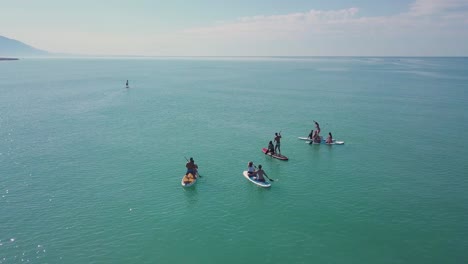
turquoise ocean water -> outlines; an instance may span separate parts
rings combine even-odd
[[[0,63],[0,263],[390,263],[468,263],[468,231],[468,58],[160,58],[156,59],[28,59]],[[250,160],[263,165],[270,178],[277,179],[269,189],[258,188],[243,178],[242,173]],[[323,136],[331,131],[336,139],[346,141],[344,146],[309,145],[297,139],[314,128],[312,120],[320,122]],[[185,157],[194,157],[203,176],[194,188],[185,189],[179,184],[185,169]],[[282,134],[282,153],[291,159],[286,162],[265,157],[261,151],[279,130]],[[132,88],[124,89],[127,78]]]

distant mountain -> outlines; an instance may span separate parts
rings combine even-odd
[[[18,57],[27,56],[25,57],[34,56],[44,56],[51,55],[46,51],[40,50],[26,44],[22,42],[12,39],[6,37],[0,36],[0,57]]]

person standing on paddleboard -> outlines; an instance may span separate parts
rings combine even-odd
[[[186,171],[186,176],[188,176],[188,174],[192,174],[194,178],[197,178],[197,175],[196,177],[198,167],[197,164],[195,164],[193,159],[192,156],[186,164],[187,172]]]
[[[314,120],[313,121],[315,124],[316,129],[315,134],[315,136],[319,136],[320,130],[321,132],[319,124]]]
[[[264,175],[268,177],[268,176],[264,171],[262,168],[262,165],[260,165],[258,166],[258,170],[256,170],[256,173],[257,177],[255,179],[256,181],[265,182]]]
[[[274,140],[276,144],[274,149],[276,153],[277,148],[278,150],[278,152],[281,156],[280,144],[281,134],[279,133],[275,133],[275,137]]]
[[[127,79],[126,84],[126,88],[129,88],[129,83]]]

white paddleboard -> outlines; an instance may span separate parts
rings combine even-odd
[[[337,141],[330,143],[326,143],[323,141],[320,143],[312,143],[314,145],[318,145],[322,144],[329,145],[344,145],[344,141]],[[307,142],[304,143],[308,144],[311,143],[309,142],[311,141]]]
[[[254,180],[254,177],[250,177],[248,174],[248,171],[244,171],[243,174],[243,176],[251,182],[261,187],[262,187],[266,188],[271,187],[271,183],[267,181],[263,182],[258,181]]]
[[[311,143],[314,144],[319,144],[336,145],[342,145],[346,142],[342,141],[337,141],[334,139],[333,138],[333,142],[329,144],[325,143],[325,141],[322,136],[321,139],[321,143]],[[305,143],[309,143],[311,140],[310,138],[306,137],[298,137],[298,139],[308,141]]]
[[[188,187],[192,186],[197,182],[198,178],[199,177],[193,177],[192,173],[190,173],[186,176],[185,174],[183,177],[181,181],[181,185],[184,187]]]

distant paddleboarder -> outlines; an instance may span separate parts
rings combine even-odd
[[[331,132],[329,132],[329,135],[326,140],[326,144],[332,144],[333,142],[333,138]]]
[[[129,88],[129,83],[127,79],[126,84],[126,88]]]
[[[315,124],[316,129],[315,132],[315,136],[318,137],[319,137],[319,134],[321,130],[320,131],[320,127],[318,123],[318,121],[317,123],[314,119],[313,121]]]

